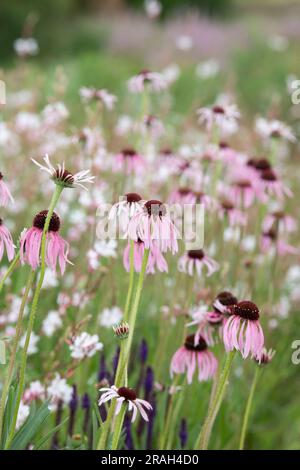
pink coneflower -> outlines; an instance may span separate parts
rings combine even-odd
[[[72,188],[77,186],[82,188],[86,190],[85,184],[89,183],[93,183],[95,176],[89,176],[90,170],[84,170],[77,173],[73,174],[65,168],[65,164],[64,161],[62,165],[58,164],[56,168],[51,164],[50,160],[48,155],[46,154],[43,159],[46,165],[40,165],[35,159],[31,159],[41,170],[47,172],[51,177],[55,184],[65,187]]]
[[[9,202],[13,202],[13,198],[6,184],[4,183],[3,179],[3,175],[0,171],[0,206],[4,206],[5,207],[7,206]]]
[[[127,230],[130,219],[134,216],[142,211],[142,204],[143,202],[141,196],[137,193],[126,193],[122,200],[114,204],[109,213],[108,219],[115,221],[119,223],[123,231]]]
[[[263,230],[268,231],[272,229],[275,225],[278,229],[278,231],[285,233],[289,233],[293,232],[297,230],[297,222],[295,218],[287,214],[282,210],[276,210],[266,216],[263,222]]]
[[[154,72],[147,70],[143,70],[128,81],[128,86],[129,90],[133,93],[142,93],[146,88],[154,92],[159,92],[167,88],[167,83],[162,74]]]
[[[219,264],[214,260],[205,254],[205,252],[201,249],[197,250],[190,250],[179,259],[178,264],[178,268],[180,272],[184,272],[192,276],[194,275],[195,270],[199,278],[202,274],[203,265],[207,268],[207,276],[210,276],[219,269]]]
[[[217,368],[217,360],[212,352],[208,350],[207,344],[204,338],[200,336],[198,343],[195,344],[195,335],[189,335],[185,340],[184,345],[177,350],[173,356],[171,361],[170,368],[171,378],[175,372],[175,374],[182,374],[187,372],[187,380],[189,384],[191,383],[197,367],[198,367],[198,381],[205,381],[210,379],[215,375]]]
[[[255,356],[254,359],[258,364],[263,366],[269,364],[272,360],[276,352],[275,350],[271,349],[268,350],[264,347],[259,355]]]
[[[241,166],[241,165],[236,168],[233,168],[230,175],[231,183],[231,187],[229,191],[229,195],[230,199],[234,200],[239,205],[245,208],[248,208],[254,203],[255,199],[263,199],[263,192],[259,183],[259,179],[257,174],[255,170],[249,166]]]
[[[1,218],[0,221],[0,260],[2,260],[4,253],[4,249],[6,249],[7,257],[10,262],[14,257],[15,250],[12,237],[9,231],[5,225],[3,225],[3,222]]]
[[[223,162],[228,165],[231,165],[238,164],[242,163],[244,156],[229,146],[226,142],[222,141],[219,144],[219,156],[222,162]]]
[[[244,213],[240,210],[236,208],[232,200],[228,198],[228,199],[223,198],[220,202],[219,204],[218,213],[220,219],[222,219],[227,218],[230,226],[240,225],[242,226],[246,225],[247,221],[247,217],[245,213]]]
[[[160,272],[168,272],[168,266],[166,261],[162,253],[158,247],[153,243],[150,249],[149,256],[147,264],[146,272],[154,275],[156,267]],[[132,242],[134,243],[134,270],[139,273],[141,270],[145,247],[144,243],[140,240]],[[130,244],[129,242],[124,251],[123,256],[123,263],[125,268],[129,273],[130,269]]]
[[[278,238],[278,231],[272,227],[270,230],[263,232],[261,237],[260,246],[261,250],[265,253],[269,251],[273,248],[275,248],[276,252],[279,256],[284,256],[290,254],[298,254],[299,250],[297,248],[290,245],[283,240]]]
[[[146,250],[152,247],[157,248],[162,252],[171,251],[173,254],[178,251],[177,239],[179,235],[177,230],[167,212],[166,206],[157,200],[150,200],[143,204],[143,210],[141,213],[137,214],[130,220],[128,228],[128,234],[129,238],[135,241],[140,240],[144,242]]]
[[[144,158],[133,149],[131,148],[124,149],[115,156],[112,164],[112,168],[114,172],[126,172],[126,174],[142,174],[145,169],[145,163]]]
[[[152,115],[146,115],[145,117],[144,115],[142,122],[138,122],[135,127],[135,130],[143,135],[150,135],[152,139],[156,140],[160,138],[164,133],[165,129],[163,124],[161,120],[159,120],[156,116]]]
[[[109,93],[106,89],[102,89],[98,90],[94,88],[81,87],[79,91],[80,96],[84,103],[85,102],[89,102],[93,100],[97,100],[101,102],[108,110],[112,110],[117,100],[116,96]]]
[[[295,143],[296,139],[291,129],[284,123],[278,120],[267,120],[263,118],[257,118],[255,125],[256,130],[258,134],[265,138],[273,138],[286,140]]]
[[[182,187],[178,189],[171,192],[169,199],[169,203],[173,204],[188,205],[203,204],[206,209],[212,209],[214,206],[214,200],[203,192],[201,191],[195,191],[187,187]]]
[[[252,301],[242,301],[231,308],[231,314],[225,323],[223,330],[223,339],[226,350],[231,351],[235,349],[241,352],[243,359],[247,358],[251,353],[251,358],[260,355],[264,344],[264,336],[262,328],[259,321],[259,309]]]
[[[149,421],[149,419],[146,410],[152,410],[151,404],[145,400],[137,398],[136,392],[132,388],[122,387],[118,388],[114,386],[101,388],[100,391],[105,393],[102,394],[98,404],[100,406],[105,403],[112,400],[116,399],[116,404],[115,415],[118,415],[121,409],[123,403],[128,406],[128,410],[133,412],[131,422],[134,422],[137,416],[138,410],[142,417],[145,421]]]
[[[291,198],[293,194],[291,190],[282,183],[279,179],[274,170],[270,169],[269,170],[265,170],[261,172],[260,179],[260,183],[265,192],[269,195],[277,198],[282,200],[286,196]]]
[[[201,336],[204,338],[208,346],[212,346],[215,344],[217,335],[215,333],[219,331],[223,321],[223,314],[215,311],[208,311],[206,306],[196,307],[192,312],[193,321],[188,323],[187,326],[197,325],[198,327],[194,340],[197,345]]]
[[[231,307],[235,306],[238,302],[238,300],[236,296],[229,291],[223,291],[218,294],[213,303],[213,306],[216,312],[223,315],[229,314],[231,313],[230,308]]]
[[[20,258],[22,264],[28,263],[34,270],[37,269],[40,263],[40,251],[43,232],[44,227],[48,211],[44,210],[37,214],[34,218],[32,227],[23,231],[20,241]],[[49,229],[46,235],[46,263],[54,272],[58,261],[62,275],[65,271],[66,263],[71,261],[68,260],[69,245],[58,233],[60,226],[60,220],[57,214],[53,213],[50,222]]]
[[[220,129],[222,133],[231,134],[237,130],[237,122],[240,116],[240,114],[235,104],[229,105],[223,105],[217,104],[210,108],[205,107],[201,108],[197,111],[199,118],[199,124],[205,124],[206,128],[211,131],[214,126]]]

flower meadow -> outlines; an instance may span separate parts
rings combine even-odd
[[[197,100],[184,112],[173,111],[184,62],[155,69],[144,67],[118,79],[121,92],[80,83],[72,105],[68,98],[68,81],[73,79],[60,66],[51,79],[40,70],[34,81],[32,59],[40,50],[33,37],[15,40],[16,64],[6,78],[6,104],[2,106],[0,126],[0,259],[1,263],[0,362],[0,449],[136,450],[141,449],[295,449],[299,443],[299,413],[297,407],[297,341],[300,269],[299,265],[298,204],[297,118],[275,105],[252,114],[239,102],[238,88],[222,86],[210,102]],[[206,80],[218,72],[218,64],[212,59],[194,72],[203,76],[201,95],[205,95]],[[148,2],[150,18],[159,15],[159,2]],[[188,50],[188,38],[180,37],[178,49]]]

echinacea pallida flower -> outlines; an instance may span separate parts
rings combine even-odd
[[[252,301],[243,301],[232,307],[231,308],[231,314],[224,324],[223,333],[223,339],[226,351],[231,351],[235,349],[241,352],[243,358],[245,359],[250,355],[254,357],[260,356],[264,345],[264,336],[262,328],[259,321],[259,309]]]
[[[210,276],[219,269],[219,264],[214,260],[205,254],[205,252],[201,249],[197,250],[190,250],[179,259],[178,264],[178,268],[180,272],[184,272],[192,276],[195,270],[199,278],[202,274],[203,265],[207,268],[207,275]]]
[[[11,234],[7,228],[3,223],[2,219],[0,219],[0,261],[2,258],[4,253],[4,249],[6,249],[7,257],[10,262],[14,257],[15,250]]]
[[[6,207],[7,206],[9,202],[13,202],[13,199],[11,194],[7,186],[3,181],[3,175],[0,171],[0,206]]]
[[[101,392],[105,392],[101,396],[98,404],[100,406],[104,403],[116,399],[116,404],[115,415],[118,415],[121,409],[123,403],[128,405],[128,410],[133,412],[131,422],[135,422],[138,410],[141,415],[145,421],[149,421],[148,415],[145,410],[152,410],[151,404],[145,400],[137,398],[136,392],[132,388],[122,387],[118,388],[114,385],[109,388],[105,387],[100,389]]]
[[[84,170],[74,174],[68,171],[65,167],[65,163],[63,161],[62,165],[58,164],[56,168],[51,164],[50,160],[48,155],[46,154],[43,158],[45,165],[42,165],[32,158],[32,160],[41,170],[46,172],[50,175],[52,180],[58,185],[71,188],[78,186],[86,190],[85,183],[93,183],[95,176],[89,176],[90,170]]]
[[[208,350],[207,344],[205,340],[201,335],[196,343],[195,339],[195,335],[191,335],[186,338],[183,346],[176,351],[172,358],[170,367],[171,377],[174,374],[182,374],[187,372],[187,380],[189,384],[192,382],[193,376],[198,367],[198,381],[204,381],[208,380],[214,376],[216,372],[218,363],[217,360],[212,352]]]
[[[167,213],[167,209],[163,203],[157,200],[149,200],[143,204],[141,212],[136,214],[130,221],[128,227],[128,234],[129,238],[137,242],[139,240],[143,241],[146,249],[153,248],[158,248],[161,252],[172,251],[173,254],[178,251],[177,239],[179,235],[177,230],[171,219]]]
[[[40,263],[40,253],[43,231],[48,211],[44,210],[37,214],[34,218],[32,227],[23,231],[20,241],[20,258],[22,264],[29,264],[33,270],[37,269]],[[60,226],[60,220],[57,214],[54,212],[51,218],[48,231],[46,235],[46,263],[54,272],[58,261],[62,275],[65,271],[66,263],[71,261],[68,260],[69,245],[58,233]]]

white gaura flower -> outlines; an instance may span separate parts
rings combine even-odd
[[[62,378],[59,374],[56,374],[55,377],[47,388],[47,396],[51,401],[49,408],[53,411],[57,410],[57,406],[60,402],[64,405],[68,405],[72,397],[73,392],[73,388],[67,384],[66,379]]]
[[[94,245],[94,249],[98,256],[107,257],[111,257],[115,258],[117,255],[116,251],[117,247],[117,241],[115,240],[97,240]]]
[[[214,77],[218,74],[220,70],[220,66],[217,60],[216,60],[212,58],[206,61],[199,63],[196,69],[196,74],[199,78],[204,79],[208,79]]]
[[[17,55],[21,57],[32,56],[37,55],[39,51],[39,47],[37,41],[33,38],[19,38],[14,41],[14,48]]]
[[[158,17],[161,13],[162,9],[162,4],[157,0],[145,0],[144,4],[145,6],[145,10],[147,15],[150,19],[154,19]]]
[[[169,86],[172,84],[179,78],[180,74],[180,68],[178,64],[174,63],[173,63],[164,68],[161,73]]]
[[[91,357],[98,351],[103,349],[103,344],[99,340],[98,335],[91,335],[87,332],[83,332],[75,338],[70,346],[71,353],[71,357],[75,359],[83,359],[87,357]]]
[[[40,339],[40,337],[33,332],[32,331],[30,338],[27,354],[30,355],[32,355],[38,352],[37,342],[38,343]],[[24,348],[25,345],[26,335],[25,333],[20,340],[20,344],[19,342],[21,348]]]
[[[61,318],[59,314],[59,312],[52,310],[53,311],[49,311],[48,315],[46,317],[43,321],[42,326],[42,331],[47,337],[51,337],[59,328],[61,328],[63,323]]]
[[[21,400],[18,412],[16,426],[16,430],[20,429],[20,427],[24,424],[28,417],[30,412],[30,407],[27,405],[22,401]]]
[[[54,127],[58,125],[64,121],[68,118],[70,114],[67,108],[63,102],[56,102],[46,105],[42,112],[43,123],[48,127]]]
[[[51,163],[48,155],[46,154],[43,158],[45,165],[42,165],[32,158],[31,160],[43,171],[47,172],[55,183],[56,184],[71,188],[78,186],[86,190],[85,184],[89,183],[93,183],[95,176],[89,176],[90,170],[84,170],[74,174],[70,173],[65,167],[65,163],[57,164],[56,169]]]
[[[122,318],[123,314],[120,308],[116,306],[115,306],[111,308],[105,308],[99,316],[99,325],[105,327],[110,328],[114,325],[118,323],[119,323]]]
[[[296,139],[291,129],[286,124],[281,121],[277,120],[268,120],[264,118],[260,117],[256,119],[255,125],[255,129],[258,134],[262,137],[266,139],[275,138],[286,140],[295,143]]]
[[[187,35],[179,35],[181,36],[177,37],[175,42],[178,49],[182,51],[187,51],[191,50],[194,44],[193,38],[191,36]]]
[[[45,397],[45,388],[43,384],[39,381],[38,380],[30,383],[29,387],[25,390],[23,397],[23,400],[26,404],[38,399],[44,399]]]
[[[99,406],[109,401],[116,399],[116,404],[115,415],[118,415],[121,409],[123,403],[128,405],[128,410],[133,412],[131,422],[135,422],[138,410],[145,421],[149,421],[148,415],[145,409],[150,411],[152,408],[151,404],[145,400],[139,399],[135,391],[131,388],[123,387],[118,388],[113,385],[109,388],[101,388],[100,391],[103,392],[99,401]]]

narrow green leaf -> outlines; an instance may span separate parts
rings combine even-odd
[[[54,435],[59,429],[63,427],[65,423],[69,420],[69,417],[66,417],[61,423],[52,429],[44,436],[40,440],[34,447],[34,450],[38,450]]]

